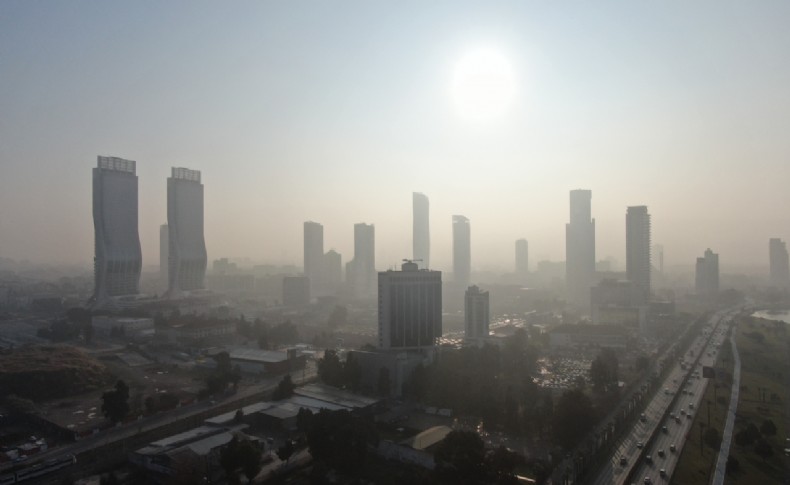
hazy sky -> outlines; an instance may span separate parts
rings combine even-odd
[[[325,249],[336,248],[346,262],[352,255],[354,222],[375,223],[378,267],[385,268],[411,255],[411,193],[418,190],[430,196],[433,267],[449,269],[452,214],[464,214],[471,220],[473,268],[512,268],[514,239],[529,239],[531,267],[540,259],[563,260],[569,189],[592,189],[598,259],[611,256],[624,263],[625,212],[628,205],[648,205],[653,218],[653,242],[665,244],[666,264],[691,264],[708,246],[720,254],[723,272],[730,264],[767,263],[768,238],[790,236],[790,1],[548,2],[544,1],[486,2],[281,1],[221,2],[6,1],[0,2],[0,257],[91,264],[93,253],[91,170],[98,154],[136,159],[140,190],[140,234],[145,265],[158,265],[158,226],[166,221],[166,179],[172,165],[201,170],[205,187],[206,241],[210,258],[246,256],[262,262],[302,262],[302,221],[314,220],[325,224]],[[509,61],[517,86],[505,115],[485,122],[461,118],[450,92],[455,66],[465,54],[480,47],[493,50]]]

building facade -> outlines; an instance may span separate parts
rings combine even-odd
[[[441,271],[420,270],[416,263],[409,261],[403,264],[400,271],[388,271],[378,273],[378,323],[379,347],[383,349],[420,349],[434,346],[442,334],[442,290]]]
[[[471,286],[466,290],[465,297],[465,338],[468,340],[479,340],[489,337],[490,314],[489,299],[489,292],[480,290],[478,286]]]
[[[311,295],[318,295],[323,292],[319,291],[322,280],[323,266],[324,264],[323,259],[324,253],[323,248],[324,244],[323,239],[323,226],[316,222],[309,221],[304,223],[304,275],[309,278],[310,282]]]
[[[138,179],[136,175],[136,162],[115,157],[98,156],[97,167],[93,169],[93,215],[95,234],[95,247],[94,270],[95,285],[92,301],[100,306],[110,297],[138,294],[142,263],[142,257],[138,229]]]
[[[462,215],[452,215],[453,239],[453,280],[458,285],[468,286],[471,279],[471,239],[469,219]]]
[[[528,263],[528,241],[525,239],[518,239],[515,243],[515,274],[518,276],[523,277],[527,275],[529,266]]]
[[[593,284],[595,275],[595,221],[591,216],[591,190],[570,190],[570,216],[569,221],[566,225],[566,284],[569,301],[579,308],[586,308],[590,301],[590,289]]]
[[[769,250],[770,280],[772,285],[783,288],[790,286],[790,260],[788,257],[788,252],[785,241],[778,238],[771,238],[769,241]]]
[[[350,289],[352,295],[357,298],[369,297],[375,295],[377,287],[377,274],[375,268],[375,227],[371,224],[360,223],[354,225],[354,258],[346,265],[346,276]]]
[[[626,221],[626,273],[628,281],[632,282],[643,292],[645,299],[649,299],[651,291],[651,219],[646,206],[632,206],[627,208]]]
[[[167,223],[160,225],[159,238],[159,275],[160,281],[166,288],[169,284],[168,274],[169,256],[169,231]]]
[[[713,252],[708,248],[705,252],[703,257],[698,257],[696,261],[695,282],[696,294],[706,296],[715,295],[719,290],[719,255]]]
[[[413,260],[419,264],[420,268],[430,268],[430,235],[429,212],[429,201],[428,197],[421,193],[413,192]]]
[[[191,291],[205,288],[205,277],[207,265],[207,255],[204,236],[204,189],[202,184],[200,171],[173,166],[171,176],[167,181],[168,217],[168,282],[168,291],[170,295],[177,295],[184,291]]]

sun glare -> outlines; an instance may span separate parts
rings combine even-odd
[[[473,121],[484,121],[499,117],[505,113],[510,106],[515,94],[515,77],[509,61],[498,51],[487,49],[476,49],[463,56],[456,66],[452,83],[452,95],[457,111],[462,118]]]

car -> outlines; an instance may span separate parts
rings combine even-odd
[[[685,416],[687,416],[687,419],[692,419],[693,416],[692,413],[689,413]]]
[[[681,415],[685,415],[686,413],[685,409],[681,409],[680,413]]]
[[[658,453],[658,456],[663,458],[665,455],[665,453],[663,449],[659,449],[657,455]]]
[[[665,469],[661,468],[663,469],[660,469],[659,473],[662,478],[666,477],[666,473]]]
[[[668,429],[667,426],[662,426],[662,432],[667,433],[668,433]]]
[[[642,422],[646,422],[646,416],[643,412],[640,416],[640,421]]]
[[[643,444],[642,442],[637,442],[636,446],[638,449],[642,449],[644,445]]]
[[[654,463],[653,462],[652,456],[648,454],[648,455],[645,456],[645,459],[646,463],[650,464]]]
[[[621,457],[619,462],[621,466],[626,466],[627,464],[627,459],[625,457]]]
[[[675,416],[675,418],[674,418],[676,423],[680,423],[681,421],[679,416]]]
[[[673,444],[671,444],[669,449],[671,450],[669,451],[673,453],[676,452],[676,446],[673,442]]]
[[[649,485],[653,482],[652,481],[650,477],[646,476],[644,479],[644,484]]]

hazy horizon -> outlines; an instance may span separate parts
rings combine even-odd
[[[353,256],[353,223],[366,222],[376,225],[376,266],[383,270],[412,255],[412,191],[430,197],[432,267],[450,271],[452,214],[470,218],[473,270],[513,267],[515,239],[528,239],[531,271],[539,260],[564,260],[569,190],[580,188],[592,190],[592,215],[596,220],[596,260],[611,257],[624,267],[626,206],[647,205],[652,218],[652,242],[664,246],[666,267],[691,265],[708,247],[720,255],[721,268],[767,264],[769,237],[790,238],[790,92],[790,33],[785,26],[790,4],[722,2],[646,4],[505,2],[482,5],[450,2],[397,4],[347,2],[342,9],[329,4],[245,3],[230,7],[198,2],[171,2],[159,5],[89,2],[73,4],[11,1],[0,4],[0,224],[0,257],[39,262],[90,265],[94,256],[90,174],[99,154],[136,160],[139,180],[139,227],[144,267],[159,263],[159,225],[166,222],[166,180],[173,165],[200,170],[205,190],[205,236],[209,259],[246,256],[255,261],[302,265],[302,222],[312,220],[324,225],[324,250],[336,249],[347,263]],[[497,50],[511,67],[516,87],[504,113],[494,119],[472,121],[461,116],[452,92],[454,69],[466,53],[481,48]]]

